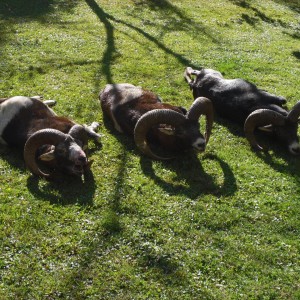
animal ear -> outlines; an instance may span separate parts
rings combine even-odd
[[[267,126],[258,127],[259,130],[266,132],[273,132],[273,126],[271,125],[265,125]]]
[[[167,126],[163,127],[159,127],[158,130],[163,133],[167,135],[171,135],[170,136],[175,134],[175,132],[174,128]]]
[[[39,156],[38,159],[42,161],[51,161],[55,159],[54,153],[54,149],[50,150],[50,151]]]

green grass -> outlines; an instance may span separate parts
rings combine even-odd
[[[185,66],[216,68],[229,78],[242,77],[273,93],[286,96],[290,108],[299,100],[300,56],[300,5],[298,0],[222,0],[209,1],[173,0],[96,0],[74,1],[48,0],[3,0],[0,4],[0,97],[16,95],[42,95],[47,99],[57,99],[56,113],[68,116],[81,123],[99,121],[102,125],[103,149],[92,146],[91,157],[94,161],[91,173],[84,182],[68,177],[62,183],[51,183],[33,177],[25,168],[21,152],[0,146],[0,299],[263,299],[300,299],[300,217],[300,165],[298,157],[291,157],[284,148],[269,140],[262,139],[271,149],[269,154],[256,154],[251,151],[241,128],[217,118],[206,153],[197,156],[185,155],[171,162],[157,162],[142,156],[130,138],[117,133],[109,122],[103,119],[98,100],[98,93],[106,83],[129,82],[154,91],[167,102],[188,107],[192,101],[191,92],[182,77]]]

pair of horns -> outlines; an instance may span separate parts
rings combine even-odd
[[[251,146],[255,150],[264,150],[257,142],[254,133],[255,128],[268,125],[283,126],[287,120],[293,123],[297,123],[300,115],[300,102],[299,100],[286,117],[278,112],[268,109],[258,109],[252,112],[247,118],[245,122],[244,127],[245,134]]]
[[[52,178],[52,174],[48,174],[43,172],[39,167],[36,160],[36,152],[41,146],[46,145],[53,145],[55,146],[65,141],[69,137],[79,139],[84,141],[87,139],[85,130],[83,126],[79,125],[73,125],[68,134],[66,134],[58,130],[54,129],[43,129],[36,132],[30,136],[25,145],[24,150],[24,157],[25,163],[29,170],[34,174],[41,177],[48,179]]]
[[[143,153],[155,159],[162,160],[166,160],[174,158],[172,157],[162,157],[157,155],[153,153],[148,144],[147,139],[147,134],[152,127],[156,125],[163,124],[167,124],[175,127],[180,125],[187,119],[194,120],[198,121],[201,115],[205,115],[206,119],[206,134],[205,132],[206,144],[208,141],[211,133],[213,121],[213,107],[211,102],[208,98],[200,97],[195,100],[192,105],[186,116],[182,114],[172,110],[168,109],[158,109],[152,110],[142,115],[136,124],[134,131],[134,139],[137,146]]]

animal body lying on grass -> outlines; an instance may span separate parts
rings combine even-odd
[[[18,147],[24,149],[24,158],[27,166],[33,174],[46,178],[52,178],[54,173],[48,174],[42,171],[37,162],[42,161],[50,164],[55,169],[69,174],[81,176],[90,166],[86,153],[88,139],[93,139],[99,143],[101,137],[95,131],[99,125],[96,121],[90,126],[82,126],[77,124],[68,118],[57,116],[49,106],[53,106],[56,102],[52,100],[42,102],[40,96],[29,97],[19,96],[0,99],[0,143]]]
[[[282,107],[286,102],[285,98],[271,94],[263,90],[257,88],[257,86],[243,79],[224,79],[221,73],[215,70],[207,69],[194,70],[188,66],[183,74],[192,89],[194,98],[202,96],[210,98],[217,114],[229,120],[243,124],[246,137],[250,143],[254,150],[263,150],[263,147],[258,144],[254,135],[254,130],[258,128],[272,133],[288,147],[291,154],[300,154],[300,149],[299,140],[297,134],[298,124],[298,120],[300,113],[300,100],[289,112]],[[194,79],[191,78],[194,74]]]
[[[133,136],[137,147],[145,154],[155,159],[169,159],[173,157],[169,156],[165,157],[155,154],[150,148],[149,143],[153,143],[158,145],[170,152],[181,152],[186,150],[193,149],[199,152],[204,151],[212,130],[213,118],[213,110],[211,102],[209,99],[202,97],[195,99],[190,109],[187,112],[184,108],[163,103],[159,97],[154,93],[128,83],[122,83],[120,84],[109,84],[101,91],[99,96],[102,109],[104,114],[110,118],[117,130]],[[206,130],[205,137],[199,132],[199,119],[202,114],[206,117]]]

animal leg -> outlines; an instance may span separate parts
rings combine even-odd
[[[43,101],[44,97],[43,99],[43,96],[39,95],[35,95],[37,96],[33,96],[29,98],[34,99],[41,101]]]
[[[275,104],[281,106],[285,104],[286,104],[287,100],[284,97],[278,96],[275,95],[262,90],[261,93],[265,98],[269,100],[271,104]]]
[[[58,103],[54,100],[46,100],[42,102],[48,106],[48,107],[52,107],[56,105]]]
[[[42,101],[44,102],[43,103],[49,107],[51,107],[55,106],[57,102],[54,100],[47,100],[43,101],[43,100],[44,98],[44,97],[40,95],[38,96],[33,96],[29,98],[34,99],[41,101]]]
[[[185,70],[184,75],[184,77],[189,85],[190,85],[194,82],[193,81],[191,77],[193,71],[194,71],[191,67],[187,67]]]
[[[96,143],[101,144],[101,135],[95,132],[100,126],[101,125],[97,122],[93,122],[92,124],[88,126],[89,125],[83,125],[87,133],[88,137],[89,137],[95,141]]]

